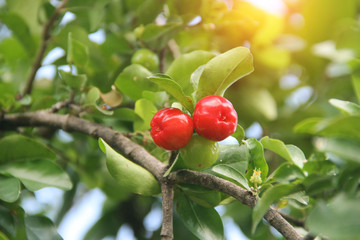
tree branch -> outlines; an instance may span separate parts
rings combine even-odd
[[[161,236],[161,240],[172,240],[173,238],[173,196],[174,198],[173,184],[165,179],[165,180],[161,182],[162,202],[162,226],[160,236]]]
[[[42,32],[42,37],[41,44],[36,56],[35,60],[33,64],[29,75],[27,79],[25,89],[24,87],[23,95],[30,94],[31,94],[32,89],[34,80],[37,72],[40,67],[41,67],[41,63],[45,53],[47,45],[51,35],[50,32],[51,28],[52,28],[55,21],[58,17],[60,14],[61,10],[65,7],[68,2],[68,0],[63,0],[58,6],[53,13],[48,21],[44,24]]]
[[[249,191],[247,191],[235,184],[226,180],[207,173],[188,170],[180,170],[169,175],[168,179],[164,178],[163,174],[168,167],[149,153],[141,146],[133,142],[122,134],[106,126],[88,121],[71,115],[61,115],[52,113],[47,110],[42,111],[12,114],[5,114],[0,121],[0,130],[11,130],[20,127],[33,127],[46,126],[65,130],[71,132],[73,131],[81,133],[97,138],[101,137],[111,146],[126,155],[136,163],[142,166],[154,175],[162,185],[163,203],[172,205],[173,192],[172,188],[172,184],[179,183],[185,183],[194,184],[225,193],[235,198],[242,203],[253,208],[256,203],[256,197]],[[294,240],[302,239],[301,235],[281,216],[279,212],[270,207],[264,218],[287,239]],[[165,221],[169,221],[168,219],[171,214],[172,217],[172,207],[166,206]],[[164,227],[162,234],[168,236],[170,232],[168,226]]]

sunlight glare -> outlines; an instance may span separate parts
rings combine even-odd
[[[246,1],[251,3],[255,6],[260,8],[272,14],[274,14],[281,15],[285,13],[285,9],[286,9],[285,5],[282,0],[246,0]]]

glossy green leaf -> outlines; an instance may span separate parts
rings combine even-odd
[[[142,167],[125,158],[110,147],[104,140],[100,138],[99,141],[99,145],[101,149],[106,155],[106,162],[108,169],[110,173],[121,186],[125,189],[131,192],[146,196],[153,195],[160,193],[160,187],[158,182],[152,174]]]
[[[0,175],[0,199],[6,202],[13,202],[17,200],[20,194],[20,184],[19,180],[13,177],[11,177]]]
[[[242,126],[238,124],[236,130],[231,136],[235,138],[236,138],[236,140],[240,143],[238,144],[242,144],[242,142],[245,138],[245,132]]]
[[[330,203],[327,203],[323,201],[319,201],[306,220],[306,228],[312,233],[325,236],[330,239],[339,240],[346,240],[359,239],[360,237],[359,219],[360,211],[360,207],[358,199],[347,198],[345,195],[341,194],[332,199]]]
[[[69,72],[65,72],[64,70],[59,70],[60,75],[63,80],[65,83],[67,85],[74,89],[78,90],[84,87],[87,80],[87,78],[85,74],[73,75],[73,74]]]
[[[224,177],[229,178],[236,181],[241,186],[246,189],[249,190],[250,188],[248,184],[247,180],[243,173],[242,173],[230,165],[222,164],[220,164],[213,167],[212,170],[213,171],[223,176]]]
[[[155,90],[155,85],[147,78],[153,74],[144,67],[138,64],[132,64],[124,69],[122,73],[120,73],[115,81],[115,86],[123,93],[129,96],[131,99],[136,100],[142,98],[142,92],[145,90]]]
[[[34,56],[36,51],[36,45],[31,35],[29,27],[22,17],[14,13],[1,13],[0,15],[0,19],[12,32],[16,37],[17,39],[22,45],[27,52],[30,57]]]
[[[308,118],[296,124],[294,128],[294,131],[298,133],[304,133],[315,134],[317,131],[317,125],[324,119],[322,118]]]
[[[55,226],[51,220],[46,217],[42,216],[25,216],[25,225],[26,233],[28,240],[41,240],[45,239],[54,240],[62,240],[62,238],[57,232],[57,230]]]
[[[168,100],[169,96],[165,91],[156,91],[156,92],[145,90],[142,94],[143,98],[147,99],[154,103],[154,105],[158,107],[159,108],[163,108],[163,107]]]
[[[29,159],[40,158],[55,159],[56,157],[55,153],[42,143],[30,138],[25,137],[21,135],[14,134],[4,137],[0,141],[0,163],[4,163],[9,162],[16,160]],[[21,149],[21,151],[18,150]]]
[[[133,122],[138,121],[142,121],[142,118],[137,114],[136,114],[134,110],[129,108],[119,108],[114,110],[114,115],[113,113],[112,117],[118,119],[116,120],[124,121],[128,121]]]
[[[180,30],[181,30],[182,24],[181,19],[172,19],[175,20],[171,22],[167,22],[167,23],[163,25],[159,25],[154,23],[147,24],[144,28],[144,29],[140,37],[141,40],[147,43],[147,45],[152,49],[162,50],[168,43],[169,40],[173,38],[176,33]]]
[[[296,165],[286,162],[282,164],[268,177],[268,181],[275,182],[284,183],[288,183],[295,180],[299,178],[301,179],[305,177],[305,176],[302,170]]]
[[[67,61],[69,64],[73,64],[77,66],[78,67],[84,67],[88,61],[88,47],[79,41],[72,38],[72,34],[71,31],[68,35],[68,42],[67,57]]]
[[[360,115],[360,105],[347,101],[340,100],[336,99],[330,99],[329,102],[332,105],[337,108],[341,111],[350,115]]]
[[[140,99],[135,102],[135,110],[134,110],[137,115],[141,117],[141,120],[138,120],[134,122],[134,130],[136,131],[140,131],[149,130],[150,128],[150,123],[157,110],[153,103],[146,99]]]
[[[248,169],[246,174],[246,178],[250,181],[251,176],[253,175],[253,171],[259,169],[260,169],[261,173],[261,178],[263,182],[265,181],[268,173],[268,166],[264,156],[264,153],[262,144],[254,138],[250,138],[245,141],[245,145],[248,147],[250,154],[249,164]]]
[[[194,90],[190,81],[191,76],[194,71],[200,66],[205,64],[216,55],[210,52],[201,50],[197,50],[180,56],[173,61],[165,73],[168,75],[178,83],[182,88],[186,94],[191,94]]]
[[[47,187],[56,187],[65,190],[70,190],[72,187],[72,183],[69,177],[65,171],[58,165],[52,161],[44,159],[38,159],[34,160],[20,161],[13,162],[3,165],[0,169],[0,174],[9,174],[19,179],[25,186],[25,187],[31,191],[36,191],[42,188]]]
[[[230,50],[211,59],[205,66],[204,70],[200,76],[199,83],[196,95],[197,100],[209,95],[223,95],[227,88],[239,79],[251,73],[253,70],[252,56],[248,48],[242,47],[237,47]],[[220,69],[219,66],[223,66]]]
[[[149,77],[149,79],[155,83],[160,87],[170,94],[172,96],[179,102],[191,113],[194,111],[194,105],[192,99],[184,94],[183,90],[180,85],[168,76],[166,75],[161,74],[157,74]]]
[[[220,151],[219,156],[216,163],[213,165],[224,164],[228,165],[234,168],[243,174],[245,174],[246,171],[248,167],[248,163],[250,159],[250,153],[249,148],[245,145],[240,145],[236,144],[230,145],[225,145],[221,144],[219,145]]]
[[[200,239],[214,240],[218,240],[225,239],[224,234],[223,225],[220,217],[216,210],[212,208],[206,208],[199,205],[191,201],[183,194],[179,193],[177,196],[177,202],[176,207],[177,213],[180,218],[184,224],[194,235]]]
[[[212,208],[218,206],[219,204],[222,200],[221,193],[210,189],[195,185],[187,184],[183,184],[179,185],[179,187],[185,194],[190,200],[200,205],[201,206],[208,208]]]
[[[360,163],[360,142],[359,140],[343,138],[317,138],[315,141],[315,145],[319,151],[333,154],[345,160]]]
[[[302,168],[304,163],[306,160],[304,153],[297,147],[293,145],[288,144],[286,145],[280,140],[276,139],[272,139],[266,136],[260,140],[265,149],[266,148],[279,155],[291,163],[292,163],[298,166],[298,167]]]
[[[354,73],[352,76],[352,81],[353,87],[357,97],[358,102],[360,105],[360,73]]]
[[[262,196],[257,202],[253,210],[252,221],[252,232],[254,233],[258,224],[266,213],[267,211],[273,203],[281,198],[294,193],[302,190],[302,187],[300,185],[286,184],[279,184],[275,186],[268,189],[264,192]]]

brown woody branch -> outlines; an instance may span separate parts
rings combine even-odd
[[[161,183],[162,203],[162,226],[160,236],[161,234],[161,240],[171,240],[174,238],[173,233],[173,199],[174,197],[173,184],[165,178]]]
[[[44,57],[47,45],[48,45],[48,40],[49,40],[51,36],[50,31],[53,26],[55,21],[59,16],[61,12],[61,10],[65,7],[68,2],[68,0],[63,0],[58,6],[53,13],[50,18],[44,25],[42,31],[42,35],[41,44],[39,49],[37,53],[29,75],[27,79],[25,89],[24,87],[23,95],[30,94],[31,94],[32,89],[36,74],[38,70],[41,66],[41,63]]]
[[[126,155],[136,163],[144,167],[156,177],[162,185],[162,192],[164,197],[163,202],[171,205],[173,196],[172,184],[177,183],[184,183],[195,184],[225,193],[235,198],[242,203],[251,207],[255,206],[256,200],[255,196],[250,192],[245,190],[237,185],[224,179],[206,173],[188,170],[181,170],[170,175],[168,180],[162,176],[168,167],[150,154],[141,146],[133,142],[122,134],[106,126],[88,121],[71,115],[61,115],[52,113],[46,110],[41,111],[13,114],[5,114],[0,121],[0,130],[11,130],[20,127],[35,127],[46,126],[64,130],[70,132],[79,132],[97,138],[101,137],[111,146]],[[302,239],[301,235],[281,216],[279,212],[270,207],[264,218],[287,239],[294,240]],[[172,222],[169,229],[162,229],[162,236],[172,236]],[[172,207],[167,206],[164,217],[172,216]]]

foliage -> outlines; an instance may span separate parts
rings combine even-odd
[[[107,197],[101,216],[86,235],[84,239],[99,239],[117,234],[118,229],[126,224],[132,228],[137,239],[158,239],[160,229],[147,233],[142,221],[160,201],[160,190],[158,181],[146,168],[131,161],[131,157],[114,149],[102,139],[95,139],[75,132],[69,133],[70,141],[62,137],[65,131],[42,126],[3,129],[1,121],[5,115],[43,110],[78,116],[89,121],[111,127],[143,147],[156,158],[167,164],[171,154],[155,145],[149,134],[151,120],[157,110],[171,106],[176,107],[191,115],[198,100],[207,95],[222,95],[231,101],[238,113],[239,125],[233,136],[237,140],[237,144],[220,144],[219,157],[213,166],[202,171],[225,179],[254,194],[258,200],[251,210],[224,193],[191,184],[175,184],[175,197],[174,236],[179,239],[225,239],[222,219],[230,216],[248,238],[255,239],[277,239],[270,229],[269,223],[261,221],[270,206],[288,216],[290,224],[294,218],[301,222],[302,233],[329,239],[359,239],[360,123],[360,44],[359,1],[313,0],[284,1],[285,11],[280,15],[273,15],[242,0],[94,0],[70,1],[60,9],[58,1],[38,0],[8,0],[0,5],[0,239],[62,239],[56,229],[72,206],[83,185],[88,190],[99,188]],[[37,191],[48,186],[64,190],[62,205],[54,218],[50,218],[46,208],[36,214],[28,213],[24,206],[26,199],[35,197]],[[181,155],[177,155],[165,176],[184,168]],[[33,70],[36,74],[32,90],[23,92]],[[260,125],[261,133],[254,137],[251,128]],[[223,204],[225,211],[220,214],[214,208]],[[40,74],[49,69],[49,75]],[[56,104],[65,102],[59,109]]]

